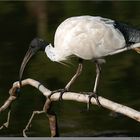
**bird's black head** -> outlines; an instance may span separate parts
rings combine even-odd
[[[29,46],[29,49],[33,49],[31,50],[36,53],[38,51],[45,51],[45,47],[50,44],[47,43],[47,42],[42,39],[38,38],[34,38],[31,42]]]
[[[19,80],[20,86],[21,88],[21,81],[24,70],[26,65],[33,55],[35,55],[36,52],[41,51],[45,51],[46,46],[50,45],[45,41],[42,39],[38,38],[34,38],[31,42],[29,46],[29,47],[28,51],[27,51],[25,56],[22,62],[20,69],[19,76]]]

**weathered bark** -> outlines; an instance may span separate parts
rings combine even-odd
[[[59,100],[60,93],[59,92],[52,95],[50,99],[47,98],[51,93],[51,91],[45,87],[39,82],[35,80],[31,79],[26,79],[22,81],[22,86],[29,85],[30,85],[38,89],[46,98],[46,102],[45,103],[42,111],[34,111],[26,127],[23,131],[23,135],[26,136],[25,131],[29,129],[28,128],[35,114],[46,113],[49,119],[50,128],[51,132],[51,136],[57,136],[57,130],[58,132],[57,125],[57,121],[55,113],[52,113],[50,112],[51,102]],[[112,101],[99,96],[98,98],[100,103],[102,107],[106,108],[115,112],[120,113],[137,121],[140,122],[140,112],[133,109],[124,105],[116,103]],[[12,103],[17,97],[17,90],[19,90],[19,81],[15,82],[10,90],[9,89],[10,96],[0,108],[0,113],[9,107]],[[65,92],[67,93],[63,94],[63,100],[71,100],[84,103],[87,103],[89,99],[87,94],[76,93],[72,92]],[[5,127],[9,127],[6,125],[9,124],[9,116],[11,115],[8,115],[8,117],[7,121],[0,129],[2,129],[5,125]],[[97,103],[95,99],[93,97],[91,100],[91,104],[97,105]]]

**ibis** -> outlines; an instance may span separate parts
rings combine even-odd
[[[56,92],[60,91],[60,97],[61,99],[64,92],[68,92],[71,86],[80,74],[81,74],[83,65],[83,60],[90,60],[94,62],[96,66],[96,75],[93,89],[94,90],[90,92],[89,96],[88,104],[93,96],[96,100],[98,104],[100,104],[98,98],[97,89],[100,77],[101,69],[101,64],[105,62],[105,57],[110,55],[114,55],[121,52],[132,49],[140,53],[140,30],[118,21],[110,19],[97,16],[90,16],[86,15],[84,16],[79,16],[71,17],[63,21],[58,27],[55,33],[54,42],[54,46],[46,41],[40,38],[34,38],[31,42],[28,50],[22,62],[19,74],[19,78],[20,88],[23,84],[21,82],[23,73],[26,65],[30,58],[34,55],[39,51],[44,51],[48,57],[51,61],[61,63],[65,62],[74,56],[78,58],[78,67],[76,72],[74,75],[66,85],[64,89],[60,89],[52,92],[50,96]]]

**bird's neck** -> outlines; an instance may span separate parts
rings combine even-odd
[[[130,44],[133,43],[139,43],[140,41],[140,30],[129,26],[125,24],[119,22],[115,22],[115,27],[119,29],[122,34],[123,34],[126,41],[126,43]]]
[[[56,56],[55,51],[52,45],[50,43],[47,47],[46,45],[45,52],[46,54],[51,61],[56,61]]]
[[[47,46],[46,45],[45,52],[50,60],[53,61],[58,62],[66,60],[66,56],[62,53],[65,51],[61,51],[57,49],[50,44]]]

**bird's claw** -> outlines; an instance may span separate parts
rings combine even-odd
[[[68,91],[65,87],[64,89],[60,89],[52,91],[50,95],[47,97],[50,99],[52,95],[58,92],[60,92],[59,100],[62,100],[62,97],[65,92],[69,92]]]
[[[99,101],[98,96],[95,92],[82,92],[84,93],[88,93],[89,94],[88,97],[87,110],[89,110],[91,102],[91,98],[94,97],[96,101],[98,106],[101,107],[101,105]]]
[[[101,105],[99,101],[98,96],[96,93],[93,92],[92,91],[88,97],[89,98],[88,105],[88,111],[91,103],[91,98],[94,97],[96,101],[98,106],[101,107]]]

